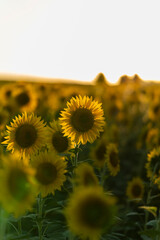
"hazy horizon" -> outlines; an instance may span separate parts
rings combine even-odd
[[[136,73],[143,79],[147,80],[152,79],[156,81],[160,79],[160,70],[159,65],[160,47],[159,49],[160,36],[158,31],[160,18],[159,11],[159,1],[129,1],[125,0],[119,1],[115,0],[111,1],[107,0],[67,0],[49,0],[45,1],[41,0],[31,0],[25,1],[13,0],[15,1],[8,0],[4,1],[0,1],[0,29],[1,33],[0,44],[0,72],[10,74],[14,73],[21,75],[41,76],[46,78],[75,79],[83,81],[92,81],[99,72],[103,72],[109,82],[114,83],[124,74],[131,76]]]

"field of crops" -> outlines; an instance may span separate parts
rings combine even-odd
[[[160,240],[160,83],[144,82],[137,74],[132,77],[122,76],[118,84],[114,85],[109,84],[104,75],[100,72],[92,83],[88,84],[69,83],[15,82],[1,82],[0,87],[0,220],[0,240],[143,240]]]

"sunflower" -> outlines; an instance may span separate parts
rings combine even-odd
[[[116,146],[117,145],[110,143],[112,144],[110,144],[107,146],[106,161],[108,169],[109,170],[111,175],[113,176],[117,175],[117,174],[120,170],[120,163],[118,154],[118,150]]]
[[[94,165],[99,168],[103,168],[106,160],[107,145],[107,141],[103,139],[99,139],[101,140],[98,140],[96,146],[94,146],[91,148],[90,155],[91,159],[95,160],[94,161]]]
[[[81,239],[85,239],[96,240],[100,239],[100,235],[109,228],[112,224],[114,220],[114,216],[116,212],[115,199],[114,197],[108,195],[106,196],[103,191],[100,187],[84,187],[82,188],[77,188],[70,198],[68,204],[64,210],[64,212],[69,228],[74,234],[79,235]]]
[[[81,97],[80,94],[78,98],[78,96],[74,97],[71,98],[70,102],[67,102],[67,108],[64,109],[61,113],[60,123],[62,127],[62,130],[65,136],[69,137],[78,144],[80,143],[85,144],[88,142],[93,143],[103,130],[105,123],[103,115],[104,115],[103,109],[101,108],[101,104],[94,100],[93,101],[91,96],[90,98],[87,96]]]
[[[0,91],[0,100],[2,104],[4,104],[9,103],[7,102],[11,99],[12,95],[15,85],[14,83],[10,84],[5,84],[1,86]]]
[[[147,172],[147,176],[152,180],[154,181],[152,182],[156,182],[156,181],[160,176],[160,147],[156,148],[154,148],[148,155],[146,166]]]
[[[158,120],[160,115],[160,108],[159,99],[157,98],[154,100],[150,101],[150,104],[148,112],[148,118],[152,120],[153,122]]]
[[[9,115],[8,110],[7,112],[4,108],[0,108],[0,130],[3,130],[5,127],[7,123],[9,118]]]
[[[35,177],[37,181],[38,185],[38,190],[37,194],[41,192],[42,196],[44,197],[48,195],[49,193],[53,193],[54,195],[55,190],[61,190],[61,187],[66,179],[66,176],[65,176],[67,164],[65,160],[54,152],[42,152],[38,155],[36,155],[32,156],[31,160],[31,164],[35,170]]]
[[[96,186],[100,183],[98,183],[98,179],[94,172],[93,168],[92,167],[92,166],[87,163],[81,163],[76,169],[75,174],[76,174],[75,178],[75,182],[80,186],[85,186],[83,187],[92,186]]]
[[[147,135],[145,139],[146,143],[147,149],[151,150],[152,149],[155,147],[159,146],[160,142],[160,135],[159,128],[151,128],[147,133]]]
[[[66,152],[70,149],[74,147],[74,145],[70,140],[70,139],[63,135],[61,128],[61,127],[58,121],[54,121],[50,123],[50,127],[48,127],[47,142],[46,142],[50,150],[56,151],[56,153],[64,153]]]
[[[7,144],[7,150],[11,150],[13,154],[14,150],[17,150],[20,154],[21,156],[30,154],[34,153],[44,145],[46,140],[45,134],[46,132],[45,124],[44,123],[41,119],[41,117],[34,116],[33,112],[30,114],[24,113],[23,112],[21,117],[19,114],[17,118],[16,116],[11,123],[11,126],[7,126],[8,131],[7,129],[8,136],[5,137],[6,140],[1,144]]]
[[[143,198],[144,190],[144,184],[141,178],[137,177],[134,178],[129,182],[128,183],[126,191],[126,194],[130,200],[134,200],[139,201]]]
[[[34,193],[36,188],[36,184],[34,178],[34,170],[26,164],[23,163],[25,162],[20,161],[19,155],[16,154],[12,155],[10,154],[5,157],[3,155],[3,169],[0,170],[0,190],[1,188],[0,200],[5,210],[10,213],[14,213],[15,217],[19,217],[19,216],[24,214],[26,210],[31,210],[33,204],[35,200]]]
[[[14,99],[15,103],[21,112],[30,112],[35,111],[36,108],[38,104],[38,97],[36,92],[32,85],[28,84],[23,84],[19,86],[17,85],[16,89],[15,87],[12,95],[13,97],[13,101]]]

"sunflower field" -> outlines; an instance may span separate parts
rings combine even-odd
[[[0,86],[0,199],[0,240],[160,240],[160,111],[160,83],[143,81],[137,74],[131,77],[124,75],[119,79],[119,83],[115,85],[109,84],[103,73],[99,73],[92,83],[85,84],[73,83],[63,83],[21,82],[1,81]]]

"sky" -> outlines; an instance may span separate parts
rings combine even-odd
[[[159,15],[160,4],[160,0],[61,0],[0,0],[0,73],[9,73],[54,78],[69,79],[85,81],[92,81],[99,72],[103,72],[109,82],[116,83],[120,76],[126,74],[130,76],[137,74],[143,79],[148,80],[160,80],[160,69],[159,65],[160,53],[160,36],[159,32],[160,14]]]

